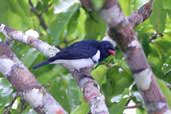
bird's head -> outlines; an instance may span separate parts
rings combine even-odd
[[[108,41],[101,41],[99,46],[100,54],[101,52],[100,57],[100,61],[104,60],[106,58],[111,55],[115,55],[115,49],[113,45]]]

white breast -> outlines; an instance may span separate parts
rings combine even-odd
[[[73,69],[77,69],[78,70],[82,68],[89,67],[94,67],[96,64],[94,62],[98,63],[98,62],[100,58],[100,51],[98,50],[96,54],[91,58],[80,59],[68,60],[57,60],[50,64],[61,64],[66,67],[72,70]]]
[[[77,69],[78,70],[82,68],[89,67],[93,67],[94,65],[94,63],[91,58],[87,58],[89,59],[82,59],[68,60],[58,60],[52,63],[53,64],[61,64],[66,67],[70,69],[70,70],[73,69]]]
[[[99,62],[100,56],[100,51],[98,49],[96,53],[92,58],[94,62],[95,61],[97,64]]]

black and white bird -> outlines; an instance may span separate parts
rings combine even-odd
[[[98,63],[102,61],[109,56],[115,54],[115,50],[113,46],[110,42],[106,41],[87,40],[82,40],[84,41],[77,42],[68,47],[67,47],[63,49],[54,56],[39,64],[34,66],[33,69],[35,69],[43,66],[49,64],[61,64],[64,66],[65,66],[70,69],[75,70],[73,69],[79,70],[83,68],[93,67],[94,66]]]

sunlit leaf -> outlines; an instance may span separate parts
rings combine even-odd
[[[171,106],[171,96],[170,98],[171,94],[171,92],[170,90],[167,86],[166,87],[167,83],[159,79],[157,80],[160,87],[163,93],[166,98],[170,108]]]
[[[124,108],[125,110],[125,106],[128,101],[128,99],[123,97],[125,94],[128,94],[128,89],[125,89],[122,94],[121,93],[122,99],[117,103],[113,103],[111,107],[109,109],[110,113],[113,114],[123,114]]]
[[[98,84],[102,85],[102,84],[106,83],[106,77],[107,71],[107,67],[103,65],[98,66],[94,71],[93,69],[92,75],[98,83]]]
[[[75,109],[71,114],[88,114],[89,111],[88,104],[84,102],[82,102],[82,104]]]
[[[79,4],[77,4],[73,5],[73,6],[69,8],[67,12],[61,13],[57,15],[56,16],[56,17],[50,25],[49,28],[49,32],[52,36],[53,37],[52,44],[56,44],[59,43],[60,39],[59,41],[61,35],[64,31],[64,30],[68,24],[73,15],[75,14],[79,7]]]
[[[150,18],[150,22],[153,24],[154,28],[157,32],[162,33],[164,31],[166,22],[166,12],[167,14],[166,10],[163,9],[163,1],[157,0],[155,0],[153,8],[153,11]]]
[[[85,38],[88,39],[93,39],[102,38],[100,37],[104,36],[106,30],[106,26],[104,22],[101,18],[101,16],[100,18],[97,14],[93,13],[89,13],[88,15],[87,13],[87,17],[85,23],[85,30],[86,34]]]
[[[170,3],[171,5],[171,0],[163,0],[163,3],[164,9],[168,9],[171,10]]]
[[[30,67],[36,59],[38,57],[39,53],[39,52],[35,50],[37,49],[32,48],[30,49],[29,49],[27,53],[23,55],[23,57],[21,59],[27,67]]]
[[[92,0],[92,3],[95,10],[98,11],[103,7],[105,1],[103,0]]]
[[[123,12],[124,10],[125,15],[129,15],[131,11],[130,7],[131,9],[131,0],[125,0],[127,1],[123,0],[119,0],[119,2],[121,5]]]
[[[141,108],[136,108],[136,114],[147,114],[147,111],[145,109]]]

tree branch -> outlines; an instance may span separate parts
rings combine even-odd
[[[8,26],[1,24],[0,27],[0,32],[2,32],[5,36],[7,38],[13,40],[17,40],[21,42],[25,43],[35,48],[39,51],[43,53],[45,56],[50,57],[54,56],[58,51],[59,53],[59,48],[58,50],[55,46],[51,46],[45,42],[42,41],[34,37],[30,36],[26,34],[21,31],[17,31],[13,29],[8,27]]]
[[[138,9],[138,11],[136,11],[129,16],[128,19],[128,20],[133,27],[135,27],[140,24],[147,19],[148,19],[152,11],[153,1],[154,0],[151,0]]]
[[[52,96],[48,93],[46,91],[37,81],[34,77],[34,76],[22,63],[11,50],[6,44],[0,43],[0,72],[6,77],[16,90],[18,94],[32,106],[38,114],[66,114],[66,113],[62,107],[58,104]]]
[[[140,43],[139,42],[136,33],[134,32],[132,24],[130,24],[126,17],[124,15],[117,1],[118,0],[106,0],[104,5],[102,9],[100,9],[99,13],[107,23],[109,29],[108,33],[111,38],[116,41],[121,50],[124,54],[126,60],[134,76],[134,79],[139,90],[144,100],[149,114],[171,114],[171,112],[168,106],[167,102],[158,85],[156,81],[155,76],[151,69],[149,64],[148,63],[145,55]],[[148,16],[145,12],[147,11],[142,11],[142,10],[147,8],[140,8],[142,9],[138,12],[143,12],[142,14],[143,20],[145,20]],[[80,0],[83,6],[91,3],[84,4],[84,0]],[[142,21],[136,21],[134,25],[134,27],[137,23],[144,22]],[[90,2],[92,1],[88,1],[86,2]]]
[[[73,71],[72,73],[75,78],[76,79],[78,84],[80,88],[83,93],[85,100],[89,103],[91,114],[109,114],[107,107],[105,103],[105,98],[100,92],[100,86],[98,84],[93,78],[90,74],[90,69],[88,68],[89,69],[84,68],[79,71]]]
[[[88,68],[84,68],[86,69],[82,69],[81,72],[80,72],[76,70],[72,71],[69,69],[73,75],[75,79],[76,79],[78,84],[80,88],[83,93],[85,100],[89,103],[90,109],[92,114],[109,114],[107,107],[105,103],[105,99],[103,95],[100,93],[100,89],[98,85],[95,80],[91,77],[90,73],[90,69]],[[38,50],[44,54],[45,56],[50,57],[54,56],[58,51],[59,53],[59,49],[55,48],[54,46],[50,46],[50,45],[42,41],[31,36],[29,36],[20,31],[17,31],[6,26],[2,24],[0,27],[0,31],[7,37],[14,40],[17,40],[30,45]],[[66,66],[65,66],[66,68],[68,67]]]

